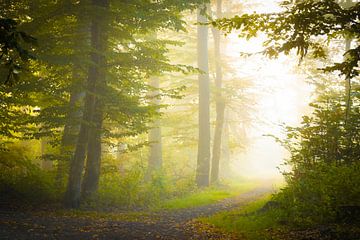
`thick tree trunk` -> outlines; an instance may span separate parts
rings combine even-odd
[[[89,139],[87,153],[87,159],[85,173],[82,188],[83,186],[82,193],[82,197],[86,198],[90,196],[97,191],[100,176],[101,156],[101,132],[103,120],[103,107],[100,100],[96,100],[95,107],[95,111],[93,117],[93,123],[95,126],[90,129],[89,135]]]
[[[84,91],[85,80],[80,73],[81,65],[80,63],[81,59],[79,58],[73,61],[72,72],[72,86],[70,91],[69,110],[66,116],[66,121],[61,141],[60,152],[60,158],[58,161],[56,181],[58,189],[64,189],[65,180],[65,176],[69,171],[70,161],[76,145],[77,137],[79,133],[80,129],[80,121],[82,117],[82,112],[78,106],[78,105],[83,104],[85,92]],[[74,43],[73,50],[75,54],[79,56],[81,55],[80,50],[83,46],[85,41],[89,41],[89,35],[90,37],[89,29],[90,25],[81,14],[77,16],[77,35],[74,39]],[[66,0],[66,6],[73,6],[74,3],[70,0]],[[84,7],[85,3],[81,2],[79,7]],[[84,36],[84,32],[89,33]]]
[[[81,93],[77,91],[79,90],[74,88],[70,96],[69,106],[70,110],[67,116],[67,120],[65,125],[63,134],[61,142],[60,153],[61,159],[58,160],[57,172],[56,179],[58,189],[63,189],[64,185],[64,180],[65,174],[68,170],[69,166],[69,159],[71,159],[71,154],[74,150],[76,143],[76,137],[79,132],[79,126],[78,122],[81,117],[81,112],[78,110],[76,110],[76,105],[78,101],[82,98]],[[78,76],[74,73],[74,79],[78,80]]]
[[[197,39],[198,67],[202,72],[198,75],[199,87],[199,133],[198,154],[197,163],[196,182],[199,187],[205,187],[209,185],[210,157],[210,87],[209,78],[208,55],[208,27],[205,25],[197,25]],[[208,6],[204,5],[198,9],[197,16],[198,22],[203,23],[207,21],[205,14]]]
[[[107,35],[106,28],[106,23],[103,19],[99,19],[99,30],[97,38],[98,42],[97,43],[96,50],[100,53],[97,57],[97,62],[98,78],[96,82],[94,110],[91,122],[92,124],[89,131],[89,136],[87,154],[87,158],[84,178],[82,186],[82,197],[86,198],[90,196],[97,191],[100,176],[101,158],[101,138],[103,122],[103,113],[104,105],[102,97],[104,93],[106,85],[106,73],[105,69],[106,61],[104,53],[106,50]],[[94,3],[106,9],[109,7],[109,0],[94,0]],[[104,13],[100,15],[102,17]]]
[[[157,118],[153,123],[149,132],[148,139],[150,143],[149,155],[148,160],[148,168],[146,176],[146,180],[150,180],[153,173],[162,169],[162,142],[161,123],[160,119]],[[150,85],[155,88],[158,89],[160,88],[160,82],[158,77],[153,77],[150,81]],[[158,98],[154,98],[153,103],[157,105],[160,105],[160,99]],[[150,95],[155,96],[159,94],[159,90],[155,90]]]
[[[221,37],[219,29],[213,29],[215,55],[215,61],[216,73],[215,82],[216,90],[215,88],[216,111],[216,123],[215,128],[213,148],[211,166],[211,183],[216,183],[219,179],[219,169],[221,154],[221,147],[222,137],[224,118],[225,106],[225,102],[222,95],[222,78],[221,55]],[[222,0],[217,0],[217,8],[216,12],[217,18],[222,18]]]
[[[74,155],[71,162],[68,182],[67,189],[65,196],[64,203],[66,207],[75,208],[79,208],[80,204],[81,180],[84,166],[85,158],[85,154],[88,141],[89,131],[89,127],[88,123],[91,121],[91,117],[94,101],[93,96],[87,92],[85,99],[83,119],[83,122],[81,123],[80,130],[76,146]],[[92,83],[91,81],[93,77],[89,77],[88,84],[88,92],[91,88]]]
[[[101,78],[100,70],[102,49],[101,44],[104,30],[102,25],[103,19],[108,16],[94,14],[92,19],[91,32],[91,44],[93,51],[91,54],[91,59],[94,64],[89,67],[87,83],[87,90],[85,98],[83,115],[74,155],[70,167],[69,179],[64,201],[66,207],[77,208],[80,206],[81,185],[81,180],[84,167],[86,149],[89,139],[90,123],[92,122],[94,109],[96,89],[97,82],[101,81],[100,76]],[[93,0],[92,2],[94,6],[106,8],[109,4],[109,0]]]

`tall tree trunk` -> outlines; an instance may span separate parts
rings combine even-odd
[[[57,186],[59,189],[63,189],[64,185],[64,176],[68,169],[69,163],[68,159],[71,159],[71,154],[74,150],[76,143],[76,137],[79,132],[79,127],[78,121],[81,117],[81,112],[75,108],[78,101],[82,98],[81,94],[78,90],[78,88],[74,88],[70,95],[69,108],[70,110],[67,115],[67,120],[64,128],[63,135],[61,140],[60,153],[60,157],[61,157],[58,161],[56,180]],[[74,79],[78,80],[78,76],[74,73]]]
[[[124,176],[125,174],[125,168],[124,164],[125,162],[124,157],[124,153],[126,149],[126,145],[122,143],[119,143],[117,147],[117,150],[116,159],[119,164],[118,166],[118,170],[121,176]]]
[[[149,132],[148,139],[150,143],[150,151],[148,159],[148,168],[146,176],[146,180],[150,180],[153,173],[162,169],[162,139],[161,126],[161,122],[159,118],[158,118],[154,120],[154,121]],[[155,88],[154,92],[151,94],[153,97],[159,94],[159,90],[160,86],[160,82],[158,77],[152,77],[150,81],[150,85]],[[160,105],[160,99],[156,97],[155,97],[153,101],[154,105]]]
[[[86,198],[90,196],[97,191],[100,176],[101,158],[101,138],[103,122],[103,115],[104,103],[102,97],[104,94],[106,86],[106,59],[104,54],[106,51],[107,34],[106,27],[106,22],[103,18],[99,20],[98,44],[96,48],[99,54],[97,60],[98,78],[96,84],[95,93],[95,97],[94,110],[92,118],[92,125],[89,131],[89,136],[87,154],[87,158],[84,178],[82,187],[82,197]],[[107,10],[109,6],[109,0],[94,0],[93,2],[98,6],[103,7],[104,10]],[[104,11],[99,17],[104,15],[106,13]]]
[[[58,160],[56,180],[57,187],[62,190],[65,186],[64,187],[65,179],[65,174],[69,172],[70,160],[75,148],[76,144],[77,137],[80,129],[80,124],[79,122],[82,116],[82,113],[78,106],[84,99],[84,91],[83,87],[85,83],[85,79],[81,76],[79,69],[81,69],[80,61],[81,61],[80,57],[73,61],[72,72],[72,84],[70,92],[70,97],[68,105],[69,111],[67,112],[65,124],[61,141],[60,152],[60,157]],[[86,22],[81,14],[77,16],[77,36],[74,37],[73,50],[77,56],[81,56],[80,50],[84,45],[84,41],[89,41],[89,33],[84,37],[80,37],[84,32],[88,33],[90,25]],[[66,9],[71,9],[74,4],[71,0],[67,0],[63,2],[65,3]],[[85,3],[81,2],[78,7],[80,8],[84,6]]]
[[[103,107],[100,99],[96,99],[95,106],[95,111],[93,117],[93,123],[95,126],[90,129],[89,135],[89,139],[87,151],[87,157],[85,173],[82,188],[82,197],[86,198],[90,196],[97,191],[100,176],[101,156],[101,132],[103,120]]]
[[[42,159],[41,164],[41,168],[45,170],[52,170],[53,168],[53,161],[47,160],[45,156],[46,155],[46,151],[48,143],[48,141],[46,137],[42,137],[40,141],[41,147],[41,155]]]
[[[346,113],[345,119],[345,123],[347,123],[351,109],[352,102],[351,97],[352,88],[351,79],[350,77],[347,77],[345,83],[346,106],[345,115]],[[351,46],[351,44],[352,40],[350,38],[346,38],[345,43],[345,50],[346,52],[350,50]]]
[[[197,45],[198,63],[198,67],[202,72],[198,75],[199,87],[199,133],[198,152],[197,165],[196,178],[196,182],[199,187],[205,187],[209,185],[210,157],[210,85],[209,78],[208,55],[208,29],[207,25],[197,25]],[[203,23],[207,21],[206,14],[208,8],[205,4],[197,10],[197,19],[199,23]]]
[[[96,89],[97,82],[101,81],[100,77],[101,77],[100,71],[102,47],[101,47],[104,29],[102,27],[103,18],[108,17],[103,15],[94,14],[92,15],[91,32],[91,46],[93,50],[91,54],[91,59],[94,64],[89,67],[87,83],[87,91],[85,96],[84,109],[83,115],[74,155],[70,167],[69,179],[64,201],[65,206],[73,208],[78,208],[80,205],[81,183],[82,174],[84,169],[85,155],[89,137],[90,126],[89,123],[91,123],[94,110]],[[106,8],[109,4],[109,0],[92,0],[93,6]]]
[[[221,170],[221,174],[220,175],[224,178],[229,178],[229,174],[231,173],[230,162],[230,157],[229,138],[229,114],[225,114],[229,112],[226,112],[226,110],[224,115],[225,115],[223,128],[223,132],[221,148],[222,152]]]
[[[347,124],[349,115],[351,110],[352,101],[351,100],[351,93],[352,89],[351,82],[351,78],[349,77],[348,76],[345,80],[345,94],[346,98],[345,99],[346,103],[345,116],[345,125]],[[345,43],[345,50],[346,52],[350,50],[351,46],[351,42],[352,42],[351,38],[347,37],[346,36]],[[351,0],[345,0],[341,5],[345,8],[349,8],[354,5],[353,1]]]
[[[213,148],[211,166],[211,183],[216,183],[219,179],[219,169],[221,154],[221,147],[223,127],[224,122],[225,102],[222,93],[222,78],[221,55],[221,39],[220,30],[213,28],[214,43],[215,55],[214,54],[215,60],[216,73],[215,82],[216,90],[215,88],[216,111],[216,123],[215,128]],[[222,17],[222,0],[217,0],[217,7],[216,14],[218,19]]]
[[[345,80],[345,92],[346,100],[345,119],[345,124],[347,123],[351,109],[351,104],[352,106],[351,99],[351,78],[349,77],[348,76]],[[351,38],[347,37],[346,36],[345,43],[345,52],[349,51],[351,47]],[[353,0],[346,0],[345,3],[343,3],[344,8],[349,8],[355,4],[351,1]]]

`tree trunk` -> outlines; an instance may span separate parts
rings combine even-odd
[[[117,152],[116,157],[117,161],[119,164],[118,166],[118,170],[121,176],[125,176],[125,166],[124,164],[125,162],[124,157],[125,159],[124,152],[126,149],[126,145],[123,143],[119,143],[117,147]]]
[[[229,125],[228,114],[224,114],[225,116],[223,128],[222,144],[221,148],[222,150],[221,173],[220,175],[224,178],[229,178],[229,176],[231,172],[230,163],[230,157],[229,138]]]
[[[83,115],[74,155],[70,167],[69,179],[64,201],[66,207],[77,208],[80,206],[81,182],[82,174],[84,169],[85,155],[86,150],[89,138],[90,125],[88,124],[92,122],[92,116],[94,111],[96,88],[97,82],[101,81],[100,76],[101,78],[100,72],[101,58],[100,53],[102,53],[101,41],[103,37],[103,33],[104,29],[101,23],[103,22],[104,15],[92,14],[91,33],[91,44],[93,51],[91,54],[91,59],[94,64],[89,67],[87,83],[87,91],[85,96],[84,109]],[[94,6],[106,8],[109,4],[109,0],[93,0],[92,2]]]
[[[75,111],[76,105],[78,101],[82,98],[81,93],[77,91],[79,90],[73,89],[70,96],[69,106],[70,110],[67,116],[67,120],[65,125],[60,148],[60,158],[58,161],[56,180],[57,186],[59,189],[63,189],[64,185],[64,176],[68,169],[69,165],[69,159],[71,159],[71,154],[74,150],[76,143],[76,137],[79,132],[80,125],[79,127],[78,121],[81,117],[81,113],[79,110]],[[78,80],[78,76],[74,73],[74,79]]]
[[[351,99],[351,93],[352,89],[351,82],[351,78],[349,77],[348,76],[345,80],[345,99],[346,103],[345,116],[345,125],[347,125],[348,119],[351,109],[352,102]],[[343,2],[339,4],[342,5],[343,8],[349,8],[354,5],[353,1],[351,0],[346,0]],[[352,42],[351,38],[347,37],[346,36],[345,43],[345,50],[346,52],[350,50],[351,46],[351,42]]]
[[[197,163],[196,180],[198,187],[205,187],[209,185],[210,156],[210,87],[209,78],[208,55],[208,29],[207,25],[197,25],[197,45],[198,63],[198,67],[202,72],[198,75],[199,87],[199,131],[198,154]],[[203,23],[207,21],[206,14],[208,6],[204,5],[198,9],[197,14],[197,18],[199,23]]]
[[[106,59],[104,54],[103,54],[106,50],[107,35],[106,28],[106,23],[103,19],[99,19],[99,29],[97,39],[97,44],[96,49],[98,52],[97,61],[98,78],[96,82],[94,110],[90,127],[87,154],[87,158],[84,178],[82,186],[82,197],[85,198],[89,197],[97,191],[100,176],[101,158],[101,139],[103,120],[103,113],[104,105],[102,97],[104,93],[106,86]],[[94,0],[93,2],[98,6],[108,9],[109,5],[109,0]],[[99,17],[103,16],[103,12]]]
[[[82,188],[83,186],[82,193],[82,197],[85,198],[89,197],[97,191],[100,176],[101,156],[101,132],[103,120],[103,108],[101,100],[97,99],[95,105],[95,111],[93,117],[93,124],[95,124],[95,127],[92,127],[89,132],[89,139],[87,153],[87,157],[85,173]]]
[[[65,181],[65,174],[69,172],[70,161],[76,145],[77,137],[79,133],[80,129],[80,121],[82,117],[82,111],[78,108],[78,104],[83,104],[84,96],[85,95],[84,90],[85,80],[81,75],[79,69],[81,69],[80,58],[73,61],[72,72],[72,80],[73,84],[70,91],[69,110],[66,116],[66,120],[62,137],[61,141],[60,152],[60,157],[58,161],[56,180],[57,185],[58,189],[63,189]],[[89,33],[89,25],[82,15],[77,15],[77,35],[74,39],[74,44],[73,49],[76,55],[81,56],[80,50],[83,46],[85,41],[89,41],[89,35],[82,37],[80,37],[84,32]],[[71,0],[66,0],[66,4],[71,7],[74,3]],[[80,7],[84,7],[85,3],[80,3]]]
[[[352,86],[351,82],[351,78],[349,77],[347,77],[345,83],[345,88],[346,102],[346,106],[345,115],[346,113],[345,119],[345,123],[349,122],[348,121],[349,116],[351,109],[352,102],[351,97]],[[351,44],[352,40],[350,38],[346,38],[345,43],[345,50],[346,52],[350,50],[351,46]]]
[[[216,111],[216,123],[215,128],[213,148],[211,166],[211,183],[216,183],[219,179],[219,167],[221,155],[221,147],[223,127],[224,120],[225,104],[222,93],[222,78],[221,55],[221,39],[220,30],[213,28],[214,43],[215,55],[214,54],[215,60],[216,73],[215,82],[216,90],[215,88]],[[222,0],[217,0],[217,7],[216,14],[218,19],[222,17]]]
[[[40,141],[41,147],[41,155],[42,159],[41,164],[41,168],[48,171],[53,169],[53,161],[50,161],[45,158],[47,145],[48,145],[48,142],[46,137],[42,137]]]
[[[158,118],[154,120],[154,121],[149,132],[148,139],[150,143],[150,152],[148,160],[148,168],[146,176],[146,180],[150,180],[153,173],[162,169],[162,141],[161,126],[161,122],[159,118]],[[152,77],[151,80],[150,85],[155,88],[158,89],[160,88],[160,82],[158,77]],[[160,99],[158,98],[154,98],[153,103],[157,105],[160,105]],[[155,96],[159,94],[159,90],[156,90],[150,95]]]

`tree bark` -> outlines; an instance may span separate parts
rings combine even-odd
[[[69,106],[70,110],[67,116],[67,120],[65,125],[60,148],[60,158],[58,161],[56,180],[57,186],[59,189],[63,189],[64,185],[64,176],[67,171],[69,167],[69,159],[71,159],[71,152],[73,152],[76,144],[76,137],[79,132],[80,127],[78,121],[81,117],[81,113],[79,110],[75,110],[77,102],[82,98],[80,92],[74,89],[71,93],[70,97]],[[74,79],[78,79],[78,76],[74,75]]]
[[[77,136],[78,136],[80,128],[80,124],[79,122],[82,116],[82,112],[77,105],[83,102],[84,98],[84,89],[85,80],[81,76],[80,72],[81,66],[80,57],[73,60],[72,73],[72,85],[70,91],[70,97],[68,105],[69,110],[66,114],[66,120],[61,141],[60,149],[59,153],[60,155],[57,161],[57,167],[56,182],[57,188],[62,190],[65,186],[64,185],[65,181],[65,176],[69,171],[70,161],[76,145]],[[77,16],[77,21],[76,36],[74,36],[73,49],[76,55],[81,56],[80,51],[84,44],[84,40],[88,41],[89,37],[90,36],[80,37],[84,32],[89,32],[89,24],[85,21],[83,16],[81,14]],[[74,3],[70,0],[64,1],[65,9],[71,9]],[[84,3],[81,2],[78,7],[84,7]]]
[[[104,105],[102,97],[104,94],[106,86],[106,59],[104,53],[106,50],[107,35],[106,26],[106,22],[103,18],[98,20],[99,29],[98,33],[96,50],[98,51],[97,64],[98,78],[96,82],[94,108],[89,134],[86,165],[84,178],[82,186],[82,197],[87,198],[97,191],[100,176],[101,158],[101,139],[103,120],[103,113]],[[109,0],[93,0],[95,5],[108,9],[109,5]],[[99,17],[103,16],[103,12]]]
[[[215,90],[216,112],[216,123],[215,128],[213,148],[211,166],[211,183],[215,183],[219,181],[219,169],[221,154],[221,147],[222,137],[224,118],[225,106],[225,102],[222,93],[222,78],[221,55],[221,39],[220,30],[213,28],[214,43],[215,55],[215,63],[216,71],[215,84],[216,88]],[[216,12],[217,18],[222,18],[222,0],[217,0],[217,8]]]
[[[209,78],[208,55],[208,29],[207,25],[197,25],[197,45],[198,63],[198,67],[201,72],[198,76],[199,86],[199,131],[198,154],[197,161],[196,182],[199,187],[205,187],[209,185],[210,157],[210,87]],[[199,23],[204,23],[207,21],[206,14],[207,10],[207,6],[205,4],[197,10],[197,19]]]
[[[89,68],[88,75],[86,96],[85,94],[84,110],[81,124],[74,155],[70,167],[69,179],[64,201],[65,207],[76,208],[80,207],[81,185],[82,174],[84,169],[85,155],[87,146],[89,139],[89,133],[93,115],[95,102],[96,86],[97,82],[100,81],[100,70],[101,58],[100,53],[102,53],[101,42],[103,35],[102,20],[107,16],[94,14],[92,17],[91,30],[90,28],[91,36],[91,46],[93,50],[91,54],[91,59],[93,63]],[[92,0],[93,6],[106,8],[109,4],[109,0]]]
[[[345,124],[347,124],[350,112],[351,112],[352,101],[351,96],[352,89],[351,78],[349,77],[347,77],[345,81],[345,89],[346,101],[345,118]],[[351,46],[351,44],[352,40],[350,38],[346,38],[345,43],[345,50],[346,52],[350,50]]]
[[[101,132],[103,120],[103,107],[100,100],[97,99],[95,103],[95,111],[93,117],[93,124],[95,124],[95,127],[92,127],[89,132],[89,139],[87,151],[87,157],[85,173],[82,188],[82,197],[87,198],[97,191],[100,176],[101,156]]]

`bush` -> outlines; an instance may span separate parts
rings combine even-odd
[[[346,109],[341,95],[321,96],[318,102],[311,104],[314,109],[313,115],[303,117],[302,125],[296,128],[286,127],[287,139],[279,140],[289,151],[291,156],[287,163],[291,168],[290,172],[284,173],[287,180],[288,185],[278,194],[274,198],[282,204],[283,214],[282,218],[294,224],[318,224],[338,221],[339,213],[344,206],[352,206],[356,208],[360,208],[360,141],[360,98],[356,97],[352,98],[352,107],[349,114],[345,114]]]
[[[148,181],[144,181],[146,170],[140,165],[136,164],[129,169],[127,169],[126,173],[122,173],[115,167],[106,166],[101,175],[98,192],[87,201],[84,205],[85,208],[109,209],[116,208],[141,208],[156,207],[160,205],[162,201],[178,196],[181,196],[193,190],[195,185],[193,182],[192,178],[184,178],[180,180],[176,180],[172,179],[161,172],[155,172]]]
[[[9,202],[9,201],[18,200],[29,203],[36,203],[54,201],[58,196],[58,192],[56,191],[53,173],[43,171],[26,156],[25,154],[28,150],[24,147],[14,145],[10,148],[0,152],[0,194],[2,201]]]
[[[297,225],[311,225],[315,223],[320,224],[332,222],[336,222],[340,211],[343,206],[360,206],[360,177],[359,172],[360,168],[359,164],[346,165],[342,166],[319,164],[310,170],[304,171],[302,177],[289,179],[288,186],[274,196],[274,200],[279,202],[281,206],[282,214],[281,218],[287,222]]]

